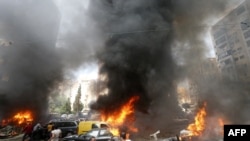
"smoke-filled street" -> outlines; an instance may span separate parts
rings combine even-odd
[[[25,0],[21,1],[11,0],[0,0],[0,139],[13,139],[18,136],[17,140],[21,140],[26,123],[41,123],[45,139],[39,140],[47,140],[47,123],[69,120],[77,123],[77,128],[69,134],[80,134],[80,123],[86,121],[100,121],[108,123],[111,133],[122,138],[122,133],[126,133],[124,140],[129,138],[133,141],[153,140],[200,141],[221,141],[223,137],[223,127],[227,124],[249,124],[250,76],[250,42],[248,38],[249,34],[250,0],[125,0],[76,0],[72,1],[62,0]]]

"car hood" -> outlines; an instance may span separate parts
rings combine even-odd
[[[71,135],[63,138],[66,138],[64,139],[74,138],[78,138],[78,135]]]

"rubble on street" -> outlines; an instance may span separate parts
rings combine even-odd
[[[20,133],[20,129],[18,127],[7,125],[7,126],[0,128],[0,138],[2,139],[3,138],[12,137],[18,135]]]

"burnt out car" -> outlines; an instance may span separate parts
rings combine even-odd
[[[84,134],[68,136],[63,138],[63,141],[89,141],[93,140],[98,141],[121,141],[121,139],[120,138],[113,135],[108,129],[104,128],[95,128],[97,129],[93,129]]]

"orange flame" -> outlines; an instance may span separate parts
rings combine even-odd
[[[1,122],[2,125],[6,125],[12,123],[12,124],[15,123],[20,125],[21,124],[28,122],[32,122],[33,120],[32,113],[30,111],[26,111],[24,112],[19,112],[15,114],[12,118],[7,119],[3,119]]]
[[[17,124],[21,124],[27,122],[32,122],[33,120],[32,115],[30,111],[25,111],[27,112],[21,112],[17,113],[14,117],[14,121],[15,120],[19,123]]]
[[[224,134],[224,124],[225,124],[224,120],[221,118],[218,119],[219,127],[220,128],[219,131],[220,129],[219,134],[222,135]]]
[[[191,135],[189,136],[197,136],[201,135],[205,128],[205,118],[207,113],[206,112],[206,102],[203,107],[200,109],[195,117],[195,119],[194,123],[190,124],[187,128],[190,132],[191,130]]]
[[[129,128],[128,130],[133,132],[137,132],[139,130],[131,124],[133,122],[133,118],[129,118],[130,116],[134,114],[134,104],[139,98],[138,96],[134,96],[126,103],[118,110],[112,113],[113,114],[108,114],[104,112],[101,112],[101,120],[106,122],[110,124],[111,124],[111,132],[115,135],[119,135],[119,127],[121,126],[127,121],[131,122],[129,126],[127,127]]]

